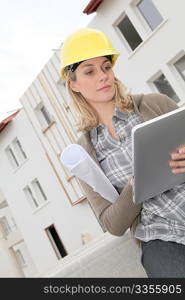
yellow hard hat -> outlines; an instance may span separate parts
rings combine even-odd
[[[69,36],[64,42],[62,46],[61,53],[61,69],[60,74],[62,79],[66,79],[65,69],[66,67],[79,62],[92,58],[103,56],[107,56],[112,55],[112,61],[113,66],[119,54],[117,50],[114,49],[111,42],[107,36],[102,32],[98,30],[89,28],[85,28],[76,31]]]

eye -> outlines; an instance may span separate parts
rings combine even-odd
[[[104,66],[105,71],[106,70],[110,70],[112,67],[112,65],[108,64]]]
[[[91,70],[84,73],[87,75],[89,75],[93,73],[93,71]]]

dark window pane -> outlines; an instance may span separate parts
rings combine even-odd
[[[175,92],[166,78],[163,74],[159,77],[153,82],[157,88],[159,92],[165,94],[176,102],[179,102],[180,100],[176,93]]]
[[[184,80],[185,82],[185,56],[184,56],[178,60],[174,65]]]
[[[50,118],[49,113],[46,108],[46,107],[43,106],[41,109],[41,111],[48,125],[51,123],[51,119]]]
[[[118,24],[118,27],[122,33],[124,37],[127,41],[132,50],[134,50],[142,41],[142,40],[138,33],[132,24],[128,17],[129,16],[125,16],[122,21]]]
[[[141,0],[138,4],[137,6],[139,10],[145,19],[152,30],[154,30],[163,20],[163,19],[156,7],[154,5],[152,1],[153,0]]]

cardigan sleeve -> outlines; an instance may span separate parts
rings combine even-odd
[[[153,118],[169,112],[179,108],[179,107],[176,102],[164,94],[159,94],[153,93],[155,94],[148,94],[144,95],[141,102],[140,103],[139,110],[141,114],[145,120],[149,120]]]
[[[178,108],[179,108],[179,107],[175,101],[167,96],[168,95],[161,94],[162,100],[162,105],[163,103],[162,108],[163,112],[166,113],[174,110]]]
[[[132,200],[132,185],[128,182],[126,186],[122,191],[115,202],[113,204],[107,200],[102,197],[99,193],[93,191],[92,187],[87,184],[81,180],[79,180],[90,204],[98,219],[107,231],[113,235],[119,236],[123,235],[128,228],[132,225],[136,218],[139,214],[141,209],[141,205],[136,205]]]

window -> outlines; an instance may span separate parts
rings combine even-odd
[[[34,191],[37,196],[37,199],[38,197],[40,203],[47,200],[47,198],[38,180],[36,178],[32,183],[32,184]]]
[[[27,185],[24,189],[24,192],[26,197],[32,208],[38,207],[38,203],[32,192],[31,188],[28,186]]]
[[[177,70],[185,82],[185,55],[179,59],[174,65]]]
[[[0,218],[0,224],[2,228],[5,239],[11,231],[12,231],[10,226],[8,222],[6,216],[5,218],[4,216]]]
[[[37,117],[40,123],[42,128],[44,129],[48,127],[53,122],[53,118],[50,114],[48,110],[44,104],[42,103],[44,102],[40,102],[37,106],[35,110]]]
[[[18,263],[21,267],[22,268],[24,268],[26,265],[25,259],[24,259],[23,255],[19,249],[15,251],[16,256]]]
[[[41,109],[41,112],[45,120],[48,125],[51,123],[51,119],[48,111],[44,105]]]
[[[117,26],[127,42],[130,48],[133,50],[138,47],[142,40],[140,36],[131,22],[127,15],[125,15],[125,16]]]
[[[168,97],[172,98],[175,102],[179,102],[180,100],[179,98],[172,87],[169,82],[163,74],[161,75],[153,81],[153,83],[156,87],[160,93],[166,94]]]
[[[58,259],[60,259],[66,256],[67,254],[67,252],[64,246],[56,229],[54,225],[52,223],[52,225],[46,228],[45,230],[47,235],[54,250]]]
[[[5,151],[9,161],[12,167],[15,169],[21,165],[27,158],[25,151],[24,151],[20,142],[18,138],[15,138],[13,142],[7,147]]]
[[[154,5],[152,0],[142,0],[138,2],[137,7],[143,17],[151,29],[152,30],[154,30],[163,20],[163,19],[156,7]]]
[[[25,153],[19,140],[18,139],[17,137],[13,142],[13,145],[16,152],[17,156],[19,159],[19,161],[25,161],[23,160],[27,159],[27,157]]]
[[[24,192],[27,200],[32,208],[36,208],[40,206],[48,200],[44,191],[38,179],[34,179],[31,183],[31,188],[28,184],[23,190]]]
[[[13,168],[15,168],[19,166],[18,160],[17,159],[11,147],[9,146],[8,146],[5,151],[10,163]]]

